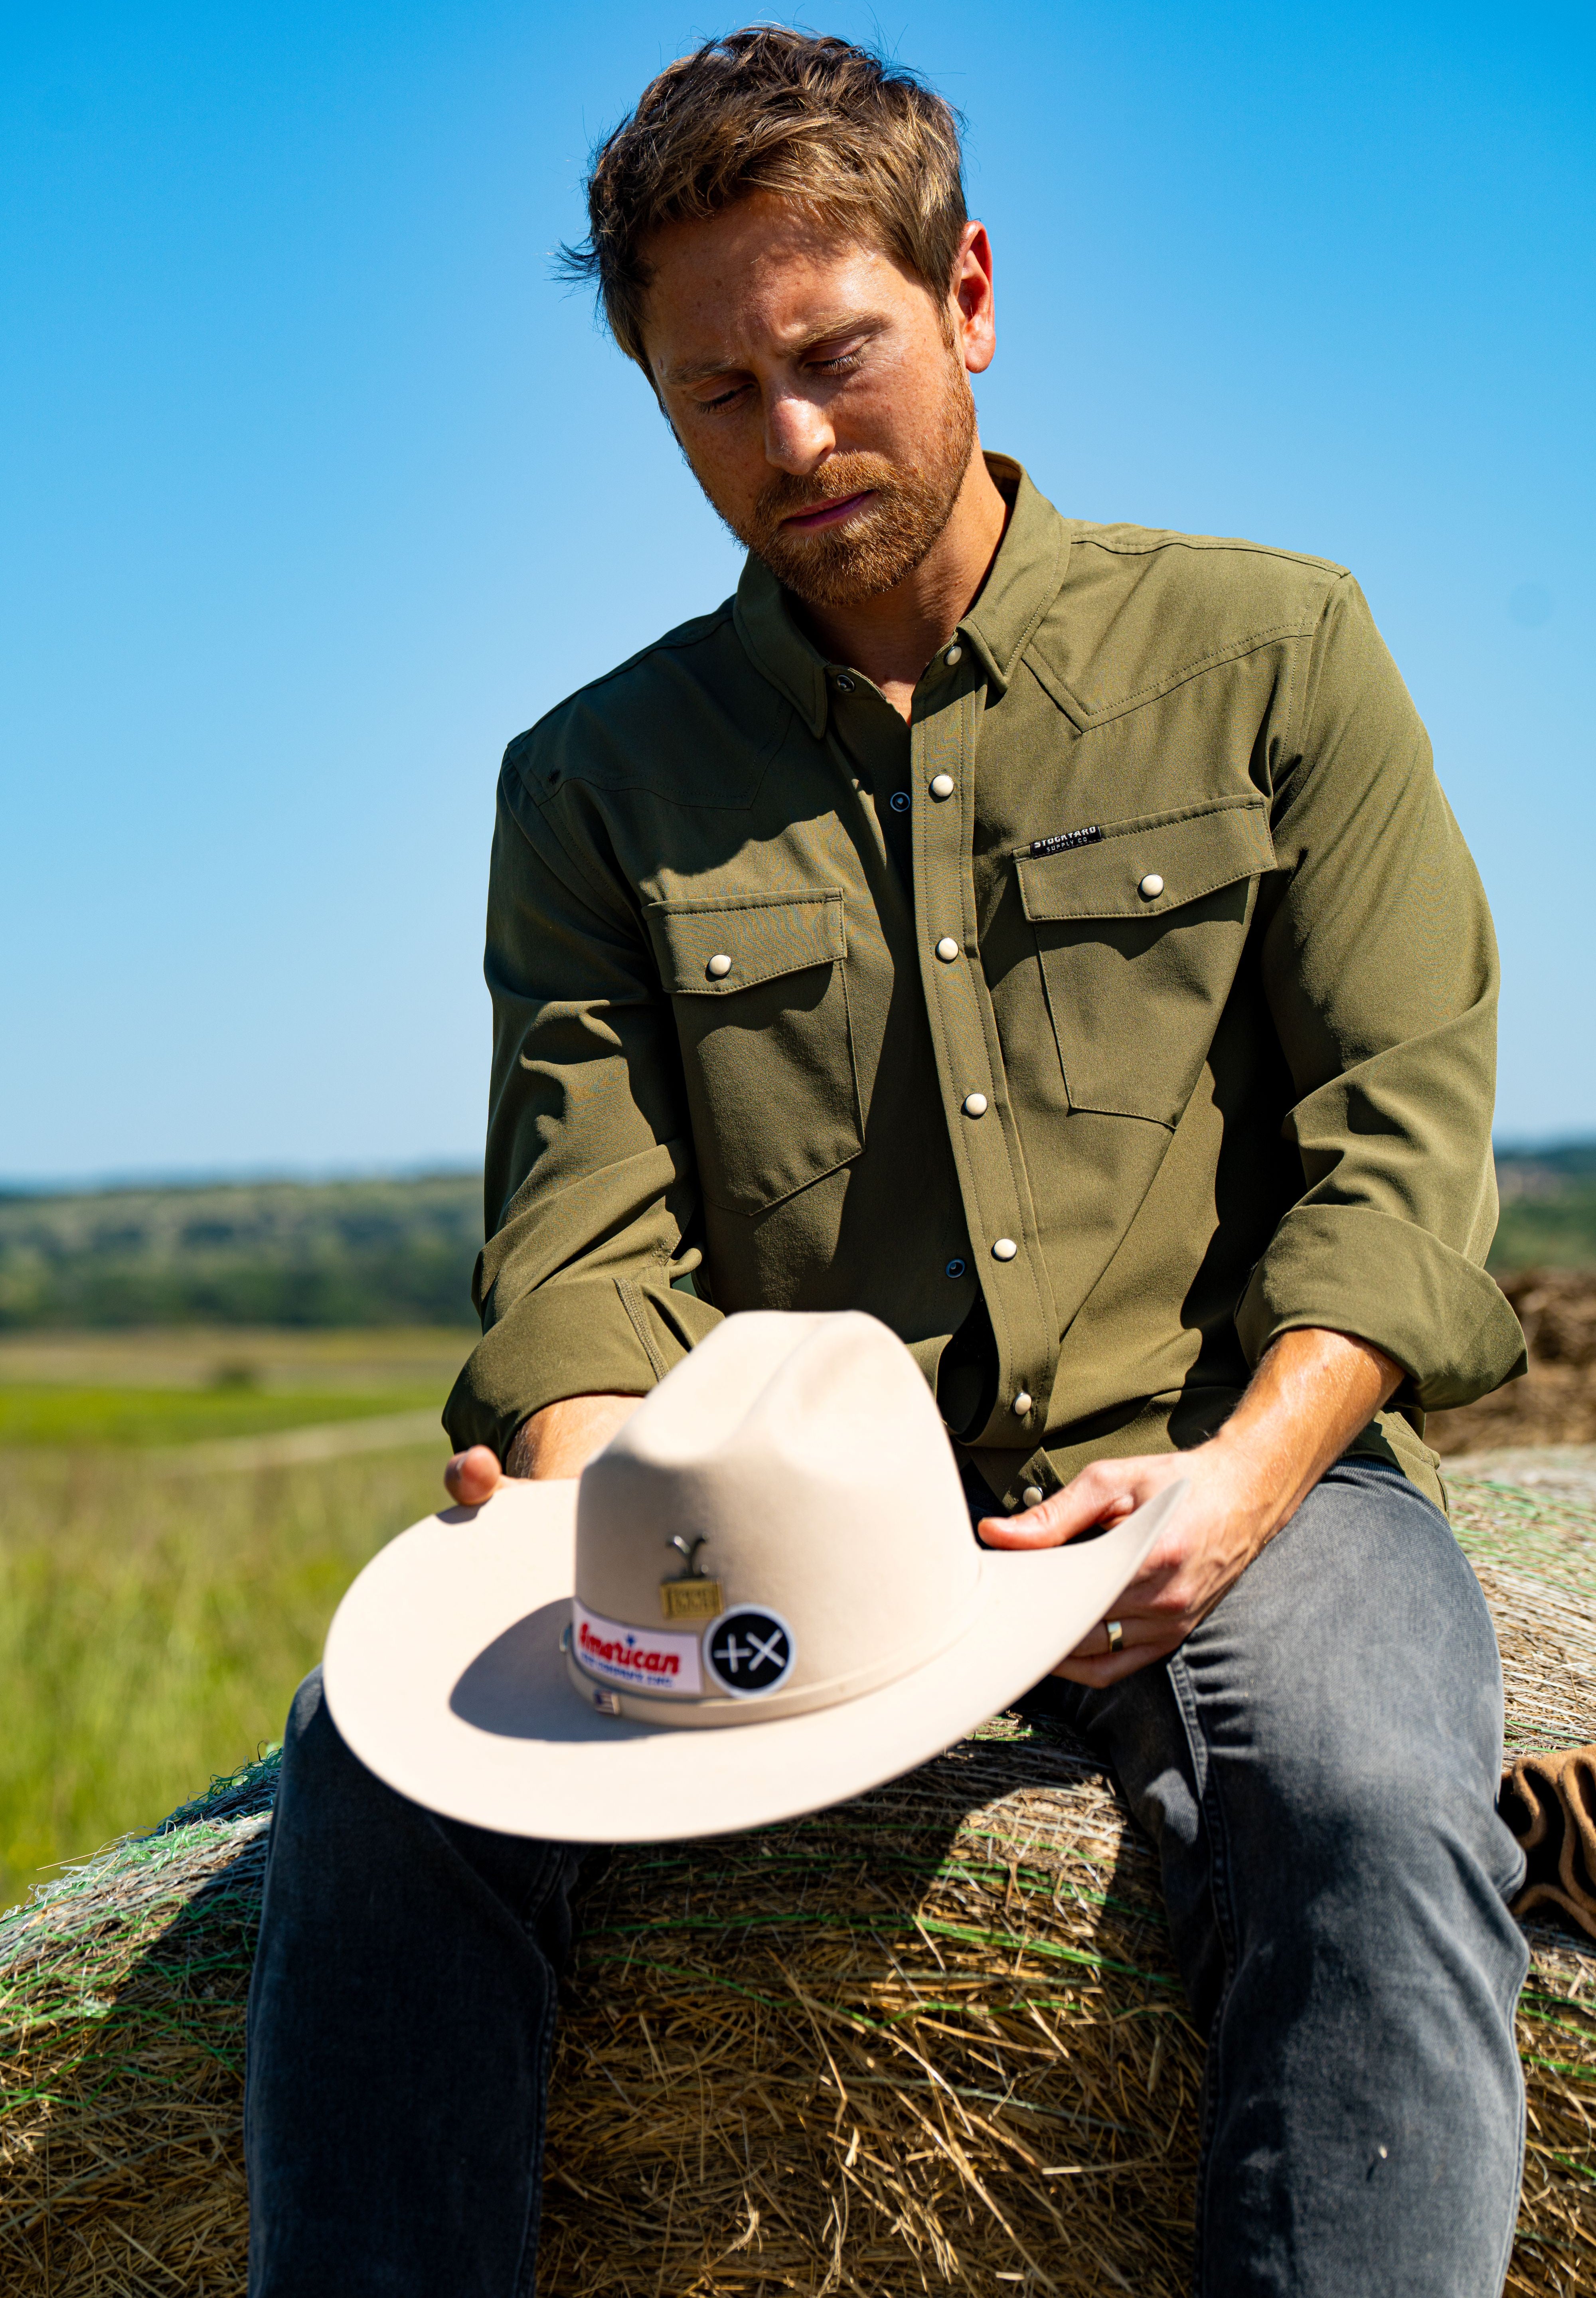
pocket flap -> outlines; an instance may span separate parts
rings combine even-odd
[[[846,935],[841,889],[785,889],[765,895],[651,905],[644,913],[665,988],[674,995],[728,995],[792,971],[836,962],[846,956]]]
[[[1098,835],[1047,856],[1021,849],[1016,864],[1024,913],[1032,922],[1147,916],[1178,907],[1221,887],[1269,871],[1276,864],[1264,798],[1260,796],[1101,826]]]

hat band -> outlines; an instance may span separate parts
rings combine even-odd
[[[566,1672],[586,1704],[599,1707],[606,1713],[674,1728],[712,1728],[751,1724],[841,1705],[880,1689],[929,1665],[963,1636],[989,1586],[978,1566],[975,1586],[945,1626],[916,1645],[902,1649],[870,1667],[818,1683],[786,1687],[764,1694],[654,1697],[628,1689],[621,1690],[583,1668],[573,1648],[566,1650]]]

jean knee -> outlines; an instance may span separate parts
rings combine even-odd
[[[321,1665],[318,1663],[307,1674],[296,1689],[292,1699],[284,1728],[283,1750],[285,1763],[300,1749],[325,1706]]]
[[[368,1827],[385,1806],[401,1806],[401,1801],[360,1763],[339,1733],[326,1699],[320,1666],[311,1670],[295,1690],[285,1722],[275,1818],[279,1834],[285,1823],[300,1833],[308,1829],[319,1835],[341,1824]]]
[[[1460,1887],[1472,1897],[1483,1880],[1497,1896],[1512,1885],[1518,1855],[1496,1812],[1491,1787],[1457,1750],[1419,1740],[1405,1742],[1371,1736],[1367,1743],[1298,1751],[1294,1759],[1273,1766],[1263,1790],[1265,1827],[1283,1856],[1302,1879],[1323,1888],[1354,1884],[1360,1895],[1405,1898],[1417,1889],[1427,1896]]]
[[[280,1791],[318,1788],[322,1782],[355,1765],[355,1760],[334,1725],[325,1695],[320,1665],[309,1673],[295,1690],[284,1727]]]

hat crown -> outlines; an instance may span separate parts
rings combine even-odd
[[[640,1678],[642,1690],[736,1708],[736,1721],[752,1720],[715,1651],[714,1619],[745,1609],[782,1624],[788,1664],[765,1712],[850,1694],[913,1666],[957,1633],[979,1575],[979,1556],[947,1437],[928,1385],[902,1342],[868,1314],[749,1311],[730,1317],[667,1375],[583,1474],[576,1506],[577,1662],[583,1662],[582,1610],[668,1647],[680,1636],[689,1665],[672,1679]],[[686,1645],[690,1637],[705,1647],[701,1672]]]

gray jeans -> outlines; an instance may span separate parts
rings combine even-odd
[[[1499,2298],[1513,2234],[1522,2147],[1523,2092],[1512,2020],[1527,1952],[1507,1908],[1522,1858],[1494,1809],[1501,1747],[1501,1674],[1480,1589],[1443,1518],[1394,1469],[1344,1460],[1171,1660],[1101,1694],[1049,1680],[1026,1703],[1071,1724],[1109,1762],[1160,1853],[1176,1953],[1208,2047],[1195,2290],[1211,2298]],[[575,1854],[438,1819],[376,1782],[339,1740],[312,1675],[289,1716],[250,2013],[246,2137],[252,2203],[251,2298],[533,2298],[547,2081]]]

